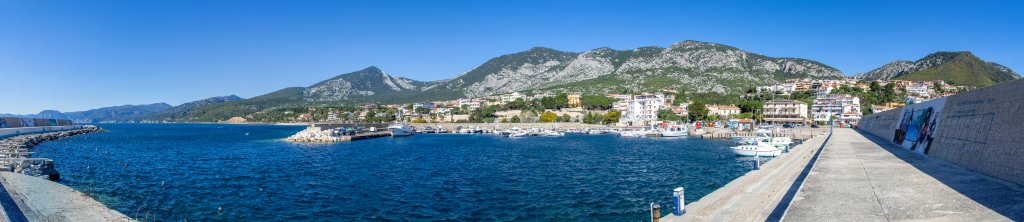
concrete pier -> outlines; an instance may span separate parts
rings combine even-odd
[[[121,213],[111,209],[84,194],[66,186],[45,179],[8,172],[0,172],[0,185],[5,188],[7,197],[0,198],[12,200],[15,206],[7,206],[8,203],[2,203],[4,208],[16,207],[21,212],[4,212],[6,217],[0,219],[0,221],[102,221],[133,221],[132,219]]]
[[[934,158],[929,157],[898,147],[884,139],[857,130],[835,128],[830,137],[816,137],[795,148],[789,153],[769,161],[758,170],[750,172],[695,202],[686,205],[687,213],[682,217],[667,215],[660,221],[1024,221],[1024,188],[1018,184],[989,176]]]
[[[930,158],[896,146],[880,138],[848,129],[836,129],[832,138],[826,146],[806,181],[799,190],[783,219],[789,221],[810,221],[826,219],[840,221],[1024,221],[1024,190],[1017,184],[984,175],[935,158]]]

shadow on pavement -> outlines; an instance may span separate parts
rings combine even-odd
[[[1024,221],[1024,187],[1014,183],[989,176],[955,165],[940,159],[930,157],[904,149],[884,139],[860,130],[854,130],[858,133],[914,167],[982,205],[1015,221]]]

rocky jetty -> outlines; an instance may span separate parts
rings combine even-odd
[[[59,180],[60,175],[54,167],[53,160],[42,158],[30,158],[31,153],[30,151],[33,147],[43,142],[88,133],[104,131],[102,128],[90,125],[78,129],[30,134],[14,136],[0,139],[0,171],[8,171],[32,176],[47,177],[52,180]]]
[[[292,142],[305,142],[320,143],[337,142],[344,141],[342,137],[334,136],[331,130],[323,130],[319,127],[309,127],[291,136],[284,139],[285,141]]]

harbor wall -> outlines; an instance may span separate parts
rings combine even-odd
[[[1024,79],[996,85],[922,103],[905,106],[901,109],[892,110],[867,116],[861,120],[859,128],[865,132],[884,138],[902,147],[931,157],[938,158],[981,173],[1020,184],[1024,184]]]
[[[2,138],[19,135],[28,134],[48,132],[70,130],[76,129],[80,129],[84,126],[80,125],[71,125],[69,126],[52,126],[30,127],[8,128],[0,128],[0,138]]]
[[[70,120],[58,119],[27,118],[7,117],[0,117],[0,128],[9,128],[26,127],[49,126],[63,126],[74,125]]]

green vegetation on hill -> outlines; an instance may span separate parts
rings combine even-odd
[[[970,53],[960,53],[947,62],[940,65],[898,77],[897,79],[917,81],[922,81],[941,80],[967,86],[980,87],[988,86],[1000,82],[1014,80],[1016,75],[1011,73],[995,64],[983,61]]]

